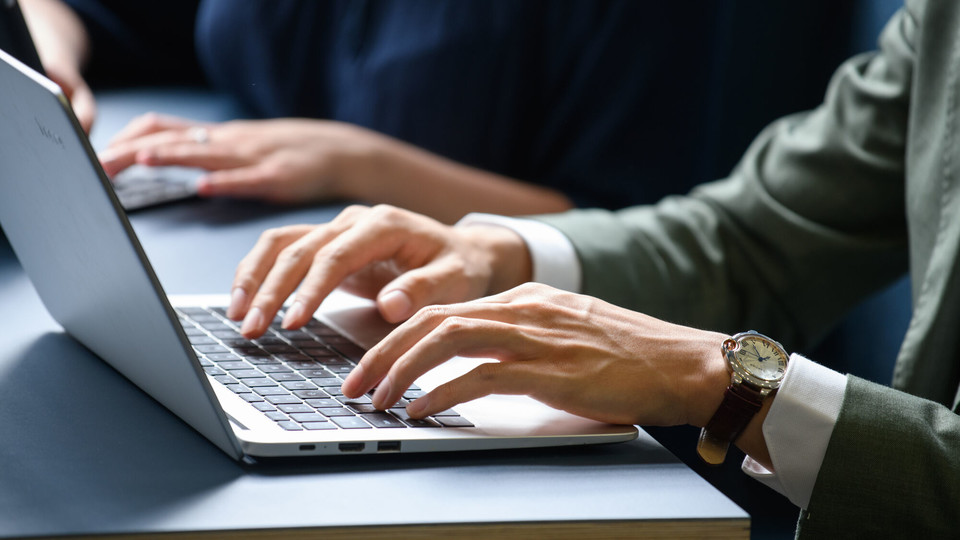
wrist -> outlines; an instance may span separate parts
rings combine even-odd
[[[389,139],[377,133],[353,124],[334,122],[323,122],[338,129],[341,143],[336,146],[336,151],[330,152],[328,168],[330,172],[325,181],[325,191],[327,195],[354,201],[373,202],[381,202],[380,192],[384,187],[385,178],[389,175],[391,180],[395,175],[393,157],[389,147]]]
[[[481,254],[489,271],[488,289],[485,294],[493,294],[511,289],[521,284],[531,281],[532,273],[532,264],[531,257],[523,238],[511,229],[494,225],[478,225],[455,228],[473,249],[474,253]]]
[[[720,352],[722,343],[729,336],[711,333],[696,350],[689,351],[699,359],[698,368],[690,376],[691,381],[683,386],[689,390],[684,402],[688,404],[687,411],[688,424],[700,428],[704,427],[714,415],[724,398],[724,393],[731,382],[731,376],[725,360]]]

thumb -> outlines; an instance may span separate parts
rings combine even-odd
[[[487,289],[487,284],[478,279],[471,280],[462,270],[462,266],[441,261],[437,261],[429,265],[404,273],[383,287],[377,296],[376,303],[381,314],[388,322],[397,323],[408,319],[421,309],[429,305],[464,302],[482,296]]]

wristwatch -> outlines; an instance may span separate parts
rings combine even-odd
[[[765,398],[779,387],[784,376],[789,357],[783,347],[776,341],[752,330],[737,334],[725,340],[721,346],[721,351],[731,370],[731,383],[725,391],[723,401],[709,422],[701,431],[697,447],[698,454],[707,464],[718,465],[724,461],[730,443],[735,441],[761,407]]]

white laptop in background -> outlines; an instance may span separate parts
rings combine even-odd
[[[49,312],[68,333],[234,458],[321,454],[442,451],[588,444],[633,440],[637,428],[595,422],[552,409],[523,396],[488,396],[418,423],[405,417],[402,407],[386,412],[373,411],[366,400],[350,402],[338,394],[340,381],[363,351],[354,342],[370,346],[388,330],[367,302],[339,292],[326,301],[319,319],[297,333],[275,329],[265,338],[251,343],[239,337],[235,326],[221,315],[226,296],[166,297],[90,145],[58,87],[6,53],[0,52],[0,208],[0,222],[15,252]],[[475,366],[479,360],[456,358],[422,377],[408,395],[409,399]]]

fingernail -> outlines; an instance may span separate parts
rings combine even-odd
[[[379,409],[386,409],[393,403],[386,403],[391,393],[391,381],[388,375],[381,380],[372,398],[372,401],[375,407]]]
[[[237,287],[231,291],[231,300],[227,312],[227,316],[232,320],[238,320],[240,311],[245,307],[247,299],[247,295],[244,289]]]
[[[204,175],[199,177],[196,181],[196,187],[198,195],[205,196],[211,195],[213,191],[212,184],[207,176]]]
[[[352,391],[359,385],[360,385],[363,379],[363,369],[362,364],[357,364],[355,368],[350,372],[341,387],[341,391],[349,397],[355,397],[359,392]]]
[[[292,325],[303,316],[305,309],[303,303],[299,301],[295,301],[287,311],[282,322],[282,327],[289,330]]]
[[[241,334],[248,335],[260,329],[263,323],[264,315],[259,307],[253,307],[247,314],[241,327]]]
[[[380,310],[385,319],[392,322],[403,320],[409,317],[412,306],[412,302],[408,295],[402,290],[393,290],[382,295],[379,299]]]
[[[407,412],[411,417],[420,418],[424,416],[423,414],[428,408],[430,404],[429,395],[428,393],[410,403],[407,407]]]

